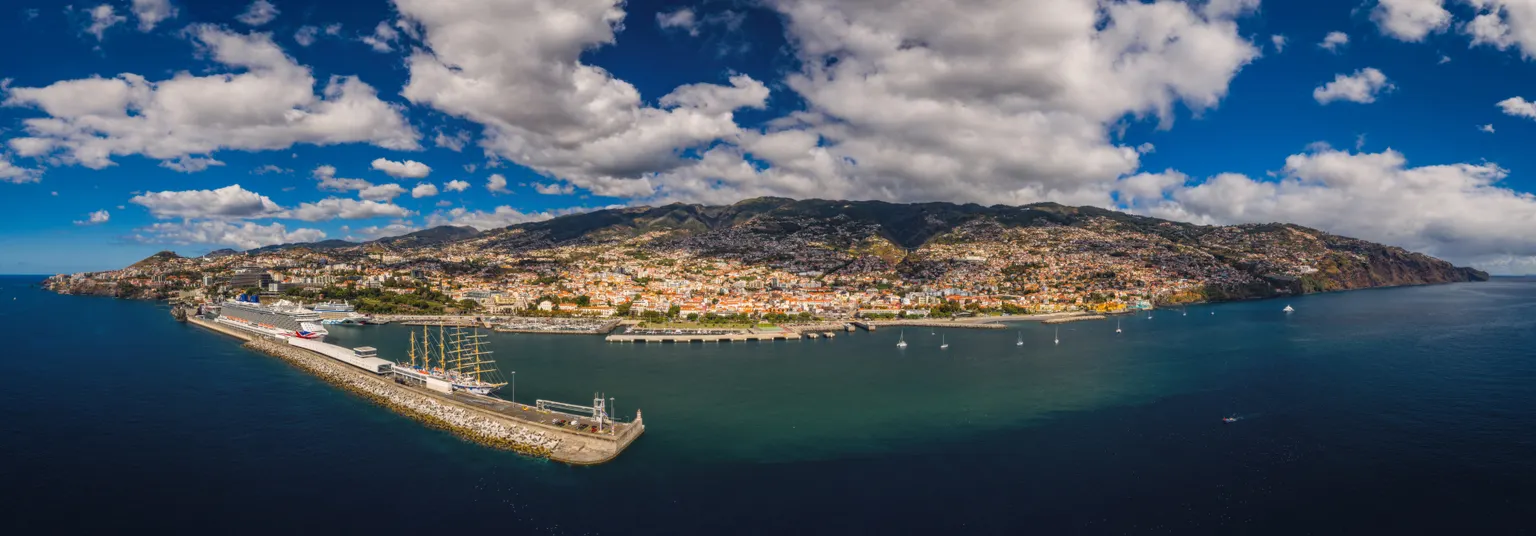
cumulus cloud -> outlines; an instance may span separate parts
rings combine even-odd
[[[665,29],[674,29],[686,32],[693,36],[699,35],[698,24],[694,10],[687,8],[682,8],[671,12],[659,12],[656,16],[657,22],[660,28]]]
[[[406,193],[407,190],[400,185],[391,183],[392,184],[372,185],[358,191],[358,197],[365,200],[376,201],[388,201]]]
[[[430,197],[438,195],[439,191],[436,185],[429,183],[422,183],[413,188],[411,192],[413,198],[419,198]]]
[[[260,175],[271,174],[285,174],[292,173],[293,170],[285,168],[272,164],[267,164],[252,170],[252,174]],[[332,168],[332,169],[334,173],[334,168]]]
[[[1114,143],[1111,129],[1128,119],[1153,118],[1171,129],[1177,105],[1201,112],[1219,105],[1237,71],[1259,57],[1259,48],[1239,33],[1235,18],[1251,12],[1257,2],[1157,3],[1081,0],[987,3],[986,8],[931,0],[895,4],[846,0],[775,0],[767,3],[782,14],[801,67],[785,82],[806,104],[806,110],[775,121],[763,132],[743,132],[708,149],[687,166],[646,176],[662,199],[727,202],[758,195],[922,201],[938,200],[1017,204],[1048,200],[1077,204],[1107,205],[1114,181],[1140,167],[1138,148]]]
[[[1536,119],[1536,102],[1527,101],[1520,96],[1516,96],[1496,103],[1506,115],[1530,119]]]
[[[1444,0],[1379,0],[1377,6],[1371,11],[1371,18],[1382,33],[1402,41],[1419,42],[1432,32],[1436,33],[1446,30],[1452,22],[1452,14],[1443,7]]]
[[[1222,174],[1195,185],[1172,180],[1154,185],[1162,189],[1161,197],[1145,188],[1137,202],[1126,204],[1134,211],[1167,218],[1206,223],[1243,223],[1292,222],[1340,234],[1393,245],[1475,265],[1515,258],[1536,261],[1536,236],[1528,232],[1536,223],[1536,196],[1500,186],[1508,171],[1493,163],[1408,166],[1405,156],[1389,149],[1379,153],[1354,153],[1321,147],[1288,158],[1277,180],[1257,180],[1238,174]]]
[[[376,26],[372,34],[361,37],[360,40],[371,47],[375,52],[385,53],[393,51],[393,44],[399,39],[399,34],[397,30],[389,25],[387,21],[381,21]]]
[[[421,227],[404,220],[398,220],[384,226],[371,226],[356,230],[359,234],[368,239],[374,239],[404,235],[421,230]]]
[[[264,226],[249,222],[238,224],[216,221],[163,222],[139,229],[135,239],[145,243],[204,244],[231,246],[241,249],[249,249],[278,244],[314,242],[325,238],[325,233],[316,229],[303,228],[290,231],[281,223],[272,223]]]
[[[318,38],[321,29],[315,26],[305,25],[295,32],[294,38],[295,42],[301,46],[306,47],[311,46]]]
[[[318,96],[313,93],[316,82],[308,68],[299,65],[272,42],[269,34],[237,34],[212,25],[196,25],[187,30],[215,63],[241,72],[198,76],[183,72],[157,83],[129,72],[110,79],[97,77],[61,81],[41,88],[9,87],[4,105],[37,107],[50,117],[25,119],[26,136],[10,139],[11,148],[19,155],[34,157],[58,152],[61,162],[99,169],[112,165],[112,156],[139,155],[162,160],[208,154],[221,149],[248,150],[283,149],[299,143],[322,145],[365,142],[391,149],[417,150],[420,135],[406,122],[398,107],[380,100],[372,87],[353,77],[332,77]]]
[[[317,186],[320,190],[341,192],[350,191],[360,191],[375,186],[368,181],[362,179],[342,178],[336,176],[336,167],[328,165],[319,165],[311,172],[312,176],[319,181]]]
[[[1271,42],[1276,53],[1282,52],[1288,43],[1288,38],[1283,35],[1276,34],[1271,36]]]
[[[39,182],[42,173],[41,170],[25,168],[14,165],[10,160],[0,154],[0,182],[5,182],[17,184]]]
[[[249,5],[245,11],[236,17],[239,22],[251,26],[259,26],[267,24],[276,18],[280,12],[273,3],[267,0],[256,0]]]
[[[1332,81],[1314,90],[1313,96],[1318,103],[1325,104],[1340,100],[1361,103],[1373,103],[1382,91],[1390,90],[1394,87],[1382,72],[1374,68],[1367,67],[1348,75],[1340,74]]]
[[[126,17],[118,15],[110,4],[102,4],[88,10],[90,18],[90,23],[85,29],[86,32],[94,36],[98,41],[102,40],[107,29],[117,25],[126,21]]]
[[[89,214],[85,220],[78,220],[74,221],[75,224],[83,226],[90,225],[96,225],[108,222],[110,219],[110,215],[108,211],[104,210],[99,210]]]
[[[1343,32],[1334,31],[1327,34],[1323,40],[1318,46],[1328,51],[1336,53],[1349,43],[1349,36]]]
[[[448,225],[473,227],[482,231],[500,228],[523,223],[548,220],[556,216],[589,211],[584,208],[567,209],[532,213],[526,213],[508,206],[498,206],[492,211],[473,211],[460,207],[444,212],[437,212],[428,216],[428,226],[433,227]]]
[[[457,192],[461,192],[466,190],[470,187],[470,183],[460,180],[452,180],[445,183],[444,188],[445,191]]]
[[[156,218],[217,219],[261,218],[281,215],[284,209],[269,198],[242,188],[239,184],[213,190],[167,191],[146,193],[131,198],[129,202],[146,207]]]
[[[159,164],[163,167],[184,173],[194,173],[203,171],[214,166],[224,166],[225,162],[210,158],[186,157],[180,157],[176,159],[163,161]]]
[[[1479,130],[1486,133],[1490,133],[1491,134],[1496,132],[1492,124],[1486,124],[1478,127]]]
[[[606,195],[644,196],[652,192],[645,174],[670,170],[686,163],[682,153],[740,133],[730,110],[700,110],[684,100],[671,107],[647,107],[636,87],[580,60],[587,50],[612,43],[624,15],[620,0],[575,0],[553,3],[536,0],[467,0],[448,4],[434,0],[394,0],[405,26],[422,29],[423,49],[412,53],[408,61],[410,79],[402,94],[410,101],[484,126],[482,145],[492,154]]]
[[[178,9],[173,6],[169,0],[132,0],[132,11],[138,21],[138,29],[143,32],[152,31],[159,22],[173,18],[178,15]]]
[[[1475,8],[1477,14],[1473,19],[1461,26],[1463,32],[1472,37],[1472,46],[1487,45],[1502,51],[1514,47],[1519,48],[1523,57],[1528,60],[1536,58],[1536,4],[1528,0],[1465,0]]]
[[[372,169],[384,172],[393,177],[419,179],[427,177],[431,171],[430,167],[419,162],[409,160],[402,162],[398,162],[380,158],[372,161],[371,165]]]
[[[547,195],[568,195],[574,192],[574,188],[568,184],[548,183],[534,183],[534,188],[537,193]]]
[[[437,132],[434,138],[434,144],[438,147],[445,148],[459,153],[469,143],[471,136],[469,132],[464,131],[460,131],[452,135],[449,135],[443,132]]]
[[[400,218],[409,216],[414,213],[395,204],[372,201],[335,198],[328,198],[317,202],[301,204],[284,216],[307,221],[324,221],[336,219],[368,219],[382,217]]]
[[[497,174],[492,174],[488,179],[486,187],[489,192],[496,193],[510,193],[510,191],[507,187],[507,181],[504,176]]]

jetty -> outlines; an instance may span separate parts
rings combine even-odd
[[[188,314],[188,323],[246,341],[246,348],[281,359],[330,383],[433,428],[441,429],[482,445],[574,465],[594,465],[613,460],[645,431],[643,418],[639,410],[631,423],[608,420],[601,399],[595,399],[592,407],[544,401],[534,406],[463,392],[446,393],[407,384],[393,374],[373,374],[320,353],[293,345],[279,338],[252,333]]]
[[[627,333],[610,335],[606,337],[606,341],[611,342],[634,343],[681,343],[730,342],[753,342],[787,340],[799,340],[804,337],[801,333],[790,330],[784,330],[775,332],[696,333],[640,334],[631,334]]]
[[[1041,321],[1044,324],[1061,324],[1080,321],[1097,320],[1103,320],[1109,317],[1102,315],[1073,315],[1049,319]]]

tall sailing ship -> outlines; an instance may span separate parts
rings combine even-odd
[[[475,329],[467,330],[461,327],[456,327],[446,330],[440,325],[435,335],[424,325],[419,339],[412,331],[406,362],[397,363],[394,368],[397,374],[424,380],[429,377],[450,383],[455,391],[465,391],[481,395],[489,395],[507,385],[491,357],[492,351],[484,349],[486,335]]]

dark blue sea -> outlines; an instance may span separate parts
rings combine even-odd
[[[485,449],[415,423],[327,385],[277,360],[243,350],[235,340],[174,322],[163,304],[56,295],[31,287],[40,277],[0,277],[0,321],[7,327],[0,387],[0,534],[184,534],[370,533],[477,534],[1536,534],[1536,281],[1521,280],[1363,291],[1169,310],[1113,320],[1059,326],[1021,324],[999,331],[914,328],[842,335],[833,340],[715,345],[610,345],[596,337],[495,334],[491,344],[503,369],[517,371],[516,399],[589,402],[597,390],[613,397],[622,416],[643,409],[648,432],[613,464],[573,467]],[[377,346],[387,358],[405,348],[408,327],[332,327],[332,343]]]

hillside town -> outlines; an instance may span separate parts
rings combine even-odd
[[[240,253],[224,251],[192,259],[165,252],[121,270],[56,276],[47,284],[60,292],[155,298],[186,294],[210,301],[253,292],[304,303],[345,299],[363,313],[405,315],[474,314],[543,317],[628,317],[688,320],[735,318],[785,322],[818,319],[946,317],[1004,313],[1117,312],[1188,303],[1329,290],[1341,284],[1341,271],[1369,264],[1372,248],[1402,251],[1291,226],[1199,227],[1169,222],[1129,224],[1106,217],[1085,217],[1068,224],[1006,225],[993,218],[972,218],[909,248],[898,245],[880,225],[849,217],[779,216],[703,231],[675,228],[599,230],[560,240],[547,229],[511,228],[435,243],[407,239],[327,249],[300,245]]]

